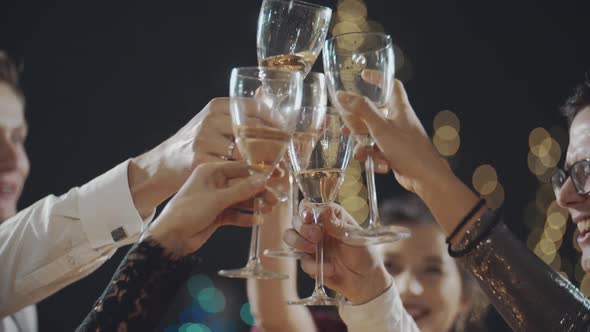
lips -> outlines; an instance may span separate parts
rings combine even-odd
[[[419,305],[406,305],[404,306],[406,310],[412,317],[416,323],[425,318],[430,312],[430,310],[423,306]]]
[[[576,223],[577,228],[579,232],[579,234],[577,238],[577,241],[580,246],[589,246],[590,244],[590,218],[586,218],[578,221]]]

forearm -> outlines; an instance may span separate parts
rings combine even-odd
[[[451,170],[444,171],[438,176],[425,179],[423,184],[418,187],[422,188],[417,193],[428,207],[435,218],[447,235],[452,233],[463,219],[473,207],[477,204],[479,197],[453,174]],[[481,209],[458,234],[454,239],[454,242],[463,236],[465,229],[481,216],[485,209]]]
[[[162,247],[156,240],[149,238],[133,246],[115,273],[111,281],[91,311],[76,331],[144,331],[153,330],[167,310],[178,288],[189,277],[192,268],[196,262],[196,258],[192,255],[181,257],[176,256]]]
[[[183,183],[179,179],[188,177],[188,174],[173,174],[168,170],[169,168],[164,162],[163,154],[167,153],[164,146],[159,146],[141,155],[130,160],[128,168],[128,183],[133,202],[139,214],[144,218],[150,215],[154,210],[158,206],[168,198],[177,192]]]
[[[262,256],[261,261],[268,270],[288,275],[290,279],[282,280],[260,280],[248,279],[247,285],[248,295],[251,306],[252,313],[255,318],[257,329],[267,332],[280,331],[314,331],[315,329],[309,310],[303,306],[289,306],[286,301],[298,299],[296,278],[297,274],[296,259],[272,258]],[[261,250],[268,248],[282,248],[287,246],[282,240],[282,235],[286,229],[290,228],[292,215],[291,201],[275,206],[272,213],[265,217],[265,223],[261,230],[261,239],[260,246]]]
[[[60,197],[48,196],[10,218],[0,225],[0,262],[2,266],[0,294],[0,316],[10,313],[41,300],[96,269],[111,256],[116,248],[135,242],[143,228],[146,221],[141,218],[133,205],[127,182],[127,163],[123,163],[81,187],[72,189]]]
[[[492,231],[479,245],[461,260],[464,265],[472,273],[488,296],[494,306],[514,331],[590,331],[590,302],[567,280],[563,278],[533,254],[508,230],[504,224],[500,223]],[[476,228],[469,232],[480,232]]]

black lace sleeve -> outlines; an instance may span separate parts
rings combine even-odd
[[[189,277],[191,271],[198,259],[193,255],[182,257],[176,257],[166,252],[155,240],[149,239],[134,245],[130,250],[118,268],[104,292],[80,326],[75,330],[80,332],[91,331],[95,332],[104,331],[150,331],[155,328],[166,311],[179,286]]]
[[[590,331],[590,303],[577,288],[558,274],[528,250],[523,243],[512,234],[503,223],[499,223],[491,231],[472,251],[462,258],[462,262],[471,272],[487,295],[494,306],[514,331],[546,331],[567,332]],[[477,222],[470,228],[463,241],[470,242],[469,236],[475,238],[481,230],[485,230],[486,226]]]

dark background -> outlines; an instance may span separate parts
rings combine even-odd
[[[232,67],[256,64],[255,34],[259,1],[78,1],[1,3],[0,47],[24,64],[23,84],[27,98],[27,117],[31,130],[27,144],[33,168],[20,204],[22,208],[50,193],[59,194],[74,186],[82,184],[127,158],[143,152],[171,135],[193,116],[213,97],[227,95],[229,71]],[[383,24],[412,64],[412,75],[405,83],[415,109],[429,131],[435,113],[444,109],[451,109],[460,116],[462,141],[458,174],[468,182],[477,164],[489,163],[495,166],[506,191],[503,213],[510,227],[522,238],[526,239],[526,230],[521,221],[524,205],[533,198],[538,181],[527,169],[528,133],[537,126],[565,125],[556,109],[574,85],[581,80],[590,62],[590,50],[587,9],[583,1],[539,2],[535,1],[382,1],[368,0],[369,18]],[[68,331],[77,326],[101,292],[124,253],[123,249],[94,274],[44,301],[38,305],[41,331]],[[248,231],[228,228],[218,232],[202,250],[206,271],[212,275],[218,268],[238,266],[244,262],[249,239]],[[244,282],[215,279],[216,285],[227,292],[228,308],[226,318],[238,321],[239,306],[245,302]],[[379,193],[385,197],[398,189],[391,177],[379,182]],[[175,311],[190,301],[181,293],[177,308],[171,308],[168,323],[178,323]],[[247,326],[238,322],[235,327],[242,329]],[[335,2],[323,1],[328,5],[335,7]]]

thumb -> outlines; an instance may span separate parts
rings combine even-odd
[[[259,174],[255,174],[250,176],[249,176],[230,183],[228,187],[221,190],[218,195],[223,202],[225,207],[228,207],[251,198],[265,189],[266,177]]]
[[[374,103],[367,98],[350,92],[338,91],[336,96],[338,102],[344,110],[344,114],[348,113],[361,118],[372,134],[387,130],[387,122],[383,115],[383,112],[376,107]]]
[[[345,238],[347,233],[348,233],[352,230],[360,227],[346,211],[341,207],[336,205],[332,205],[324,210],[322,213],[322,218],[324,222],[324,231],[332,237],[336,238],[341,239]]]

